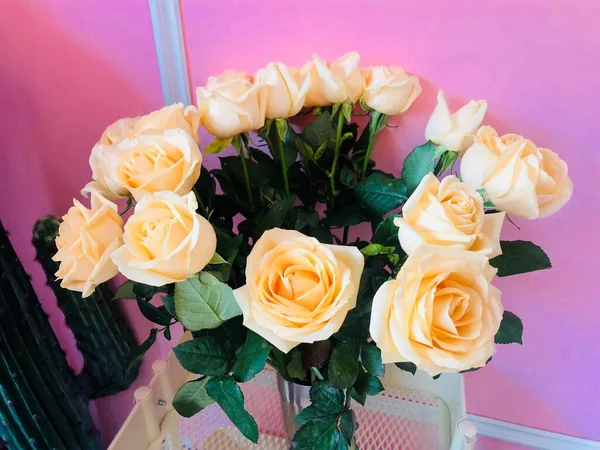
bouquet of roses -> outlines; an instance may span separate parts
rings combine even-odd
[[[359,55],[352,52],[330,63],[316,57],[297,70],[274,62],[252,76],[230,71],[209,79],[207,85],[197,90],[197,107],[176,104],[142,117],[122,119],[107,128],[89,157],[94,179],[81,192],[91,196],[91,209],[76,201],[63,219],[57,239],[60,285],[87,294],[119,272],[129,279],[117,292],[116,298],[136,298],[143,316],[157,324],[135,357],[139,360],[161,331],[170,340],[170,327],[177,321],[193,336],[173,349],[183,368],[200,376],[182,387],[172,403],[181,415],[190,416],[216,401],[247,439],[258,441],[258,426],[246,409],[238,383],[248,381],[269,364],[287,381],[310,386],[311,405],[296,417],[300,427],[292,441],[293,449],[346,448],[352,444],[356,425],[350,399],[364,404],[366,397],[383,391],[384,363],[394,363],[405,371],[423,370],[435,377],[442,373],[477,370],[490,362],[497,344],[521,343],[523,326],[517,315],[503,309],[499,290],[492,285],[493,278],[550,268],[548,256],[531,241],[499,241],[502,226],[509,215],[533,219],[558,212],[573,193],[566,165],[555,153],[517,134],[499,135],[491,126],[481,126],[487,106],[485,101],[471,101],[452,114],[442,92],[425,130],[426,142],[407,155],[400,175],[378,169],[371,157],[377,135],[386,128],[388,117],[405,113],[421,92],[418,78],[397,67],[359,67]],[[219,157],[220,168],[208,170],[202,161],[232,146],[236,153]],[[199,123],[216,138],[200,152],[198,132]],[[113,200],[126,198],[128,203],[121,215]],[[130,207],[136,207],[125,223],[121,217]],[[161,303],[149,302],[159,292]]]

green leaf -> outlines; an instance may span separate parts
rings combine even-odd
[[[310,227],[317,228],[319,225],[319,214],[315,211],[306,211],[305,209],[299,208],[297,211],[297,216],[294,228],[300,231],[306,227]]]
[[[158,287],[147,285],[142,283],[134,282],[133,291],[136,297],[140,297],[148,300],[152,298],[156,293],[163,292],[167,292],[167,286]]]
[[[297,431],[292,440],[290,450],[336,450],[340,448],[340,441],[346,444],[343,436],[339,430],[336,421],[313,421],[305,424]]]
[[[229,262],[222,257],[222,256],[215,252],[208,264],[220,265],[221,264],[229,264]]]
[[[258,427],[253,417],[244,409],[244,397],[241,390],[232,377],[228,376],[219,376],[221,377],[212,378],[208,383],[206,387],[208,393],[218,404],[232,422],[244,436],[253,442],[257,444],[259,436]]]
[[[207,146],[203,150],[203,154],[218,154],[222,152],[232,143],[233,139],[232,137],[226,138],[219,138],[217,137]]]
[[[347,410],[341,415],[339,423],[340,430],[345,439],[347,444],[350,445],[352,442],[355,430],[355,421],[354,412],[350,410]]]
[[[379,378],[370,374],[364,372],[361,373],[353,387],[357,393],[369,395],[376,395],[384,390],[384,387]]]
[[[175,309],[179,320],[186,329],[193,331],[216,328],[228,319],[241,315],[241,311],[235,299],[231,288],[209,273],[202,272],[197,276],[191,277],[184,281],[175,284]]]
[[[295,202],[295,196],[290,196],[273,204],[269,210],[258,222],[256,235],[259,236],[265,231],[274,228],[282,226],[289,212],[293,209]]]
[[[352,170],[351,170],[347,167],[343,167],[340,171],[340,180],[343,185],[350,187],[354,186],[355,184],[354,174]]]
[[[367,395],[365,394],[367,393],[360,393],[360,394],[353,388],[350,389],[350,394],[353,399],[363,406],[365,405]]]
[[[327,216],[323,219],[323,223],[330,226],[338,226],[340,227],[356,225],[361,223],[370,221],[371,217],[367,213],[359,204],[354,204],[331,211],[327,211]]]
[[[382,362],[381,351],[374,342],[361,342],[361,362],[366,371],[372,375],[377,376],[384,376],[385,367]]]
[[[135,282],[128,280],[119,286],[112,299],[112,300],[127,299],[135,299],[136,297],[133,289],[135,284]]]
[[[377,216],[382,216],[402,205],[407,198],[407,191],[405,183],[402,179],[398,179],[380,172],[374,172],[368,177],[357,184],[354,188],[354,192],[358,201],[364,209]]]
[[[420,146],[414,148],[412,152],[407,157],[404,163],[402,171],[402,178],[406,184],[407,190],[409,195],[414,191],[425,175],[434,171],[437,154],[437,147],[433,142],[429,141],[428,142]]]
[[[172,319],[171,315],[169,313],[164,306],[160,307],[161,308],[155,306],[148,301],[138,297],[136,299],[140,311],[145,318],[154,323],[165,326],[170,324]]]
[[[236,350],[236,360],[233,367],[233,374],[237,381],[245,382],[251,379],[264,368],[269,354],[272,347],[265,339],[252,331],[248,331],[247,337],[244,344]]]
[[[494,341],[497,344],[504,344],[517,343],[522,345],[523,324],[520,318],[510,311],[504,311],[503,317],[498,331],[495,336]]]
[[[138,364],[142,359],[147,351],[152,347],[156,340],[158,329],[154,328],[150,330],[149,337],[136,349],[132,352],[129,358],[126,368],[127,377],[131,372]]]
[[[359,342],[350,341],[337,344],[331,355],[329,363],[329,383],[333,388],[344,389],[352,387],[358,376],[359,372],[359,356],[360,346]]]
[[[193,373],[214,376],[223,375],[228,373],[233,359],[233,355],[229,350],[223,341],[214,336],[205,336],[201,337],[197,337],[192,340],[184,342],[173,348],[176,357],[183,368]]]
[[[311,379],[314,381],[314,379],[319,379],[317,380],[323,381],[324,379],[323,375],[321,373],[318,368],[313,366],[314,367],[310,367],[311,373],[315,376]]]
[[[500,241],[502,254],[490,260],[490,264],[494,267],[498,269],[497,276],[501,277],[524,273],[551,268],[551,261],[543,250],[532,242],[518,240],[516,241]]]
[[[163,332],[163,334],[166,340],[170,341],[172,338],[170,326],[166,326]]]
[[[209,377],[204,377],[199,379],[187,382],[180,388],[173,399],[172,403],[174,408],[178,413],[179,415],[190,418],[214,402],[207,392],[206,386],[210,379]]]
[[[164,305],[166,309],[171,315],[171,316],[176,318],[177,317],[175,309],[175,301],[173,296],[167,294],[160,297],[160,298]]]
[[[326,412],[320,409],[314,405],[309,405],[309,406],[300,411],[296,416],[295,419],[299,426],[302,426],[309,422],[318,421],[327,421],[334,420],[340,412],[332,413]]]
[[[396,249],[392,246],[390,247],[386,247],[380,244],[374,243],[361,249],[361,251],[364,255],[368,256],[385,255],[394,253]]]
[[[323,152],[325,147],[333,147],[336,136],[334,124],[331,123],[331,113],[328,111],[323,111],[323,113],[318,116],[309,124],[305,127],[301,138],[314,149],[317,149],[323,145]],[[315,160],[318,159],[315,153]]]
[[[294,351],[291,355],[291,359],[287,366],[287,371],[289,376],[296,379],[300,380],[304,380],[306,377],[306,370],[303,365],[302,360],[302,351]]]
[[[338,413],[344,408],[344,396],[343,392],[330,386],[324,381],[316,381],[310,388],[309,396],[312,404],[319,408],[321,410],[328,413]]]
[[[391,246],[399,247],[398,232],[398,227],[394,223],[395,218],[402,217],[398,214],[394,214],[387,217],[378,225],[372,239],[372,242],[388,247]]]
[[[400,369],[404,371],[409,372],[413,375],[415,375],[417,370],[417,366],[414,363],[410,362],[400,362],[394,364]]]

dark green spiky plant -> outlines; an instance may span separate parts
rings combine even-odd
[[[57,299],[58,305],[65,315],[66,323],[73,333],[84,359],[84,368],[78,379],[83,390],[92,398],[115,394],[129,387],[137,375],[137,369],[126,371],[127,363],[132,353],[137,347],[134,337],[112,300],[112,294],[105,284],[100,285],[89,297],[83,299],[80,293],[61,288],[54,274],[58,269],[58,264],[52,258],[56,252],[55,240],[61,220],[53,216],[44,216],[37,221],[33,230],[33,242],[36,252],[36,259],[41,265],[46,275],[48,284],[52,289]]]
[[[0,438],[12,449],[101,449],[99,434],[88,411],[89,396],[84,391],[67,362],[64,354],[32,287],[30,280],[14,251],[4,228],[0,222]]]

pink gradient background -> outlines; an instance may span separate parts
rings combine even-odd
[[[571,2],[506,0],[502,2],[411,0],[325,0],[245,2],[241,0],[206,2],[182,0],[192,86],[203,84],[208,76],[229,68],[254,71],[274,59],[296,66],[309,59],[313,51],[330,60],[351,49],[361,52],[363,64],[397,64],[420,76],[424,92],[406,115],[391,122],[396,127],[385,130],[375,153],[380,164],[397,174],[408,151],[423,141],[423,129],[439,88],[444,89],[453,107],[473,98],[486,98],[490,106],[486,121],[502,132],[518,132],[559,153],[568,162],[576,190],[572,200],[558,215],[535,222],[519,221],[521,232],[506,223],[504,239],[529,239],[543,246],[553,260],[554,270],[498,281],[506,309],[519,313],[525,324],[525,346],[502,347],[487,370],[467,375],[467,405],[470,413],[600,441],[598,308],[599,242],[599,196],[595,180],[600,170],[600,154],[595,143],[600,91],[600,38],[596,24],[600,11],[600,3],[592,0]],[[80,368],[81,360],[37,263],[30,242],[32,224],[43,214],[63,214],[91,175],[87,162],[91,147],[108,124],[121,117],[142,114],[162,106],[162,96],[147,0],[112,0],[77,2],[62,0],[4,0],[0,17],[0,217],[11,234],[11,238],[59,335],[72,365]],[[93,413],[108,443],[132,407],[131,391],[96,402]],[[145,339],[150,326],[130,303],[122,305],[139,339]],[[146,359],[138,385],[148,381],[150,362],[168,349],[168,342],[161,342]],[[507,444],[479,439],[483,449],[514,448]]]

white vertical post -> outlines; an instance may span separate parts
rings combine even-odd
[[[186,105],[191,104],[191,98],[185,45],[179,0],[149,0],[149,4],[161,81],[165,106],[180,102]]]

